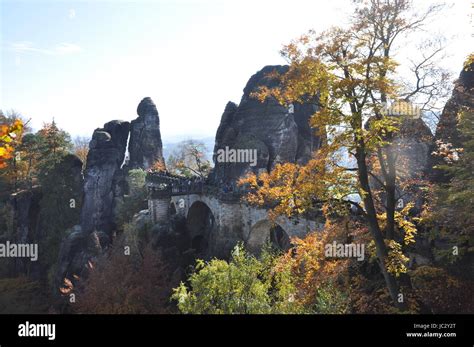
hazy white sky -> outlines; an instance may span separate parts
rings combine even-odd
[[[244,85],[251,76],[265,65],[285,63],[278,53],[282,45],[310,29],[323,30],[332,25],[343,24],[350,12],[350,0],[315,1],[296,0],[280,1],[251,0],[221,1],[212,0],[152,1],[0,1],[1,44],[0,109],[14,108],[32,120],[33,127],[37,128],[54,117],[58,125],[74,135],[90,136],[94,129],[113,119],[131,120],[136,118],[136,108],[142,97],[149,96],[155,101],[160,115],[162,135],[165,141],[188,136],[214,136],[227,100],[239,103]],[[428,28],[431,33],[440,32],[447,36],[449,57],[444,63],[457,75],[464,59],[472,48],[471,0],[458,1]],[[417,5],[426,6],[430,1],[416,0]]]

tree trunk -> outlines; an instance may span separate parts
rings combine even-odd
[[[387,271],[386,264],[386,260],[388,255],[388,251],[384,239],[382,232],[378,223],[376,210],[374,204],[369,183],[367,166],[366,161],[365,147],[363,143],[360,143],[356,151],[356,157],[358,165],[358,173],[360,185],[364,192],[363,200],[366,212],[369,229],[374,239],[379,265],[383,275],[391,297],[396,307],[402,311],[406,310],[406,305],[404,301],[399,302],[399,295],[400,293],[399,286],[394,276]]]
[[[391,240],[395,238],[395,219],[396,197],[396,169],[395,162],[392,151],[392,148],[388,147],[386,148],[387,164],[386,191],[386,208],[387,222],[386,226],[385,235],[387,239]]]

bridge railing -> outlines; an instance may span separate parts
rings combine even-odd
[[[148,173],[146,180],[151,194],[151,196],[159,196],[172,195],[170,196],[197,194],[205,194],[215,196],[221,200],[231,202],[236,201],[240,201],[243,196],[247,194],[250,191],[245,187],[230,184],[214,185],[210,184],[203,179],[199,178],[185,178],[172,175],[168,173],[154,173]]]
[[[202,181],[183,180],[183,181],[176,182],[172,182],[171,186],[172,188],[171,189],[172,195],[179,195],[198,194],[202,194],[204,190],[205,183]]]

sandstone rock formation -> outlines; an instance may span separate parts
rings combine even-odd
[[[99,128],[94,131],[90,144],[84,176],[83,197],[80,224],[74,226],[67,231],[67,235],[62,241],[59,252],[57,269],[54,280],[56,290],[62,286],[66,277],[74,283],[73,275],[82,276],[87,269],[88,261],[101,252],[102,248],[109,245],[115,226],[115,208],[126,190],[125,174],[122,168],[124,160],[130,125],[128,122],[114,120],[104,124],[104,128]]]
[[[129,168],[139,168],[148,169],[157,161],[164,163],[163,154],[162,143],[160,131],[160,125],[158,112],[154,103],[151,98],[147,97],[139,103],[137,110],[138,118],[132,121],[130,128],[129,154],[130,158],[129,163]]]
[[[274,87],[278,85],[278,79],[268,75],[272,73],[284,74],[288,70],[288,66],[266,66],[250,78],[244,90],[243,96],[239,105],[229,102],[222,116],[220,125],[217,131],[214,152],[215,168],[210,179],[216,184],[231,183],[250,170],[256,173],[263,170],[270,171],[277,163],[284,162],[304,163],[309,160],[313,151],[319,148],[323,139],[315,135],[314,129],[309,127],[309,119],[317,110],[316,105],[311,103],[303,104],[297,104],[286,107],[282,106],[272,97],[267,98],[263,103],[251,96],[260,86]],[[218,150],[227,148],[232,149],[244,149],[257,150],[257,164],[253,167],[248,163],[239,163],[219,162],[217,155]]]
[[[54,281],[55,294],[60,293],[55,290],[64,287],[65,283],[64,280],[67,279],[74,283],[75,283],[75,276],[82,278],[88,274],[89,268],[88,263],[101,253],[102,249],[102,244],[107,244],[108,240],[101,240],[100,236],[107,237],[104,233],[97,232],[87,233],[83,231],[80,225],[75,225],[66,232],[67,236],[62,240],[58,258],[58,263]]]
[[[124,188],[124,174],[121,168],[124,160],[127,140],[130,126],[129,122],[119,121],[112,121],[105,124],[103,128],[96,129],[93,134],[87,159],[87,163],[84,174],[84,192],[83,205],[81,215],[81,223],[82,231],[86,233],[90,233],[94,231],[100,231],[108,234],[111,233],[114,227],[114,217],[113,213],[118,199],[123,196]]]
[[[394,141],[394,145],[396,146],[398,158],[397,163],[399,164],[398,171],[401,178],[421,178],[425,173],[428,167],[428,157],[430,149],[433,143],[433,136],[429,128],[421,118],[414,119],[408,118],[403,120],[400,126],[400,131]]]
[[[454,148],[460,147],[460,136],[458,128],[458,113],[463,109],[474,109],[474,63],[472,63],[467,67],[462,70],[458,79],[455,83],[451,98],[447,102],[440,117],[435,134],[435,141],[440,141],[444,143],[451,143]],[[431,177],[434,181],[446,181],[447,179],[442,171],[441,171],[432,168]],[[442,163],[440,157],[430,156],[430,164],[431,168]],[[435,150],[434,145],[431,150]]]
[[[25,258],[16,258],[12,275],[24,274],[32,278],[40,280],[47,276],[48,264],[47,253],[53,253],[57,250],[48,249],[47,240],[52,238],[57,233],[79,222],[79,213],[81,205],[82,187],[83,183],[82,176],[82,161],[76,156],[72,154],[66,154],[51,170],[48,175],[42,179],[42,186],[37,186],[12,194],[10,198],[13,214],[14,235],[8,240],[18,243],[38,243],[40,255],[38,261],[32,262]],[[71,198],[75,202],[71,208]]]
[[[42,197],[41,186],[35,186],[30,189],[20,191],[11,195],[10,198],[10,202],[13,212],[13,224],[16,232],[15,239],[8,241],[19,243],[30,243],[35,241],[39,232],[40,222],[40,202]],[[29,268],[32,264],[29,259],[23,258],[16,258],[12,267],[10,275],[15,276],[28,273]],[[4,239],[3,242],[8,240]]]
[[[56,289],[63,284],[64,277],[74,282],[73,275],[83,275],[87,268],[88,261],[100,254],[111,242],[116,226],[116,210],[128,190],[126,178],[128,169],[133,168],[148,169],[157,160],[164,162],[159,124],[158,112],[155,105],[151,99],[147,97],[142,100],[137,108],[138,118],[130,122],[114,120],[95,130],[89,145],[89,151],[84,176],[83,200],[80,223],[69,230],[67,237],[62,241],[58,262],[58,270],[55,277]],[[127,148],[128,139],[129,162],[126,166],[124,161]]]

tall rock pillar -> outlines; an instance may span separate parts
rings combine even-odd
[[[147,97],[139,103],[137,110],[138,118],[131,122],[129,146],[129,162],[128,166],[133,169],[136,168],[141,168],[146,170],[153,166],[154,163],[158,161],[164,164],[162,144],[160,129],[160,123],[157,109],[151,98]]]

